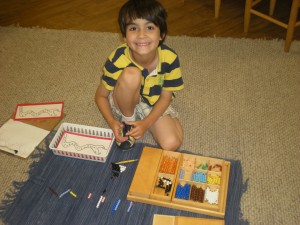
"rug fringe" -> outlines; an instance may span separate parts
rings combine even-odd
[[[23,186],[26,182],[21,182],[13,181],[12,184],[13,188],[9,188],[11,189],[5,194],[5,198],[7,199],[1,201],[0,210],[0,218],[3,219],[7,211],[13,204],[19,192]]]
[[[13,204],[16,198],[20,191],[27,181],[13,181],[12,184],[12,188],[6,193],[5,194],[5,200],[2,200],[0,204],[0,218],[4,221],[6,213],[10,208]],[[33,154],[30,156],[34,161],[30,164],[27,172],[29,176],[33,174],[33,170],[38,163],[44,154],[46,149],[46,146],[50,146],[49,145],[54,136],[56,132],[57,131],[51,131],[47,136],[36,148]]]
[[[239,212],[240,210],[239,217],[240,225],[248,225],[250,224],[248,220],[244,220],[243,218],[243,214],[241,209],[241,205],[238,207],[240,208]],[[248,189],[249,177],[242,185],[242,193],[241,197]],[[241,198],[240,201],[241,203]]]

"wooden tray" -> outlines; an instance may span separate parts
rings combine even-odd
[[[228,187],[228,182],[230,170],[230,162],[223,160],[212,158],[167,151],[161,149],[148,147],[144,147],[142,154],[130,187],[127,197],[128,200],[135,201],[160,206],[193,212],[223,218],[224,219]],[[188,199],[181,199],[176,195],[176,191],[179,185],[184,184],[193,185],[204,188],[209,194],[211,190],[218,190],[217,203],[209,203],[206,199],[202,202],[196,201],[190,199],[191,192],[190,190]],[[218,177],[214,179],[220,183],[216,183],[201,182],[190,177],[189,173],[192,175],[197,172],[203,172],[207,174],[207,180],[208,178],[208,174],[214,174],[210,177]],[[171,181],[172,186],[168,193],[164,192],[166,191],[165,187],[159,186],[162,176],[166,181]],[[182,170],[188,174],[188,178],[182,176]],[[206,187],[210,187],[209,191],[207,191]],[[171,165],[169,169],[166,164]],[[195,162],[194,165],[190,162]],[[209,178],[211,182],[213,179]]]
[[[175,216],[163,215],[155,214],[153,218],[153,224],[151,225],[185,225],[189,224],[198,225],[225,225],[224,221],[219,219],[211,219],[195,218],[191,217]]]

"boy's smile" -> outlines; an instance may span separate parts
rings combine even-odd
[[[161,40],[162,40],[159,27],[153,23],[147,20],[143,19],[136,19],[126,25],[126,36],[124,39],[131,51],[132,57],[138,64],[141,57],[143,61],[146,60],[153,60],[153,57],[155,57],[157,52],[157,48]]]

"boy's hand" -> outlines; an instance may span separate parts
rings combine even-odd
[[[120,143],[126,141],[127,139],[127,138],[122,136],[121,130],[122,130],[124,126],[123,123],[119,122],[118,120],[114,120],[110,125],[111,129],[112,129],[115,136],[116,141]]]
[[[125,123],[134,127],[128,132],[125,134],[134,137],[136,140],[141,138],[143,137],[145,133],[149,128],[146,123],[142,120],[139,120],[135,121],[126,121]]]

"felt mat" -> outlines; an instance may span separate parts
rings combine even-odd
[[[77,159],[54,155],[48,146],[54,134],[52,132],[45,140],[46,151],[41,152],[41,159],[31,167],[29,180],[23,184],[19,184],[19,191],[15,196],[11,196],[11,201],[6,201],[2,202],[1,211],[1,217],[6,224],[15,225],[34,225],[38,224],[47,225],[91,225],[95,224],[118,225],[152,224],[153,214],[159,214],[208,218],[212,217],[194,213],[140,203],[135,203],[129,212],[127,212],[130,201],[125,199],[138,163],[132,163],[126,164],[126,170],[117,177],[111,180],[111,163],[128,159],[139,158],[145,144],[137,143],[134,149],[128,152],[121,152],[114,144],[106,162],[102,163]],[[242,171],[240,161],[226,159],[231,163],[227,203],[226,210],[225,223],[229,225],[242,224],[248,224],[248,222],[241,220],[242,216],[240,208],[240,200],[245,187],[242,182]],[[77,196],[76,198],[68,194],[61,198],[57,198],[53,193],[49,191],[49,187],[53,188],[59,194],[70,188]],[[104,188],[106,197],[105,203],[98,208],[95,208]],[[116,212],[112,214],[112,209],[114,204],[117,199],[121,200],[120,204]],[[92,192],[92,198],[88,200],[87,195]],[[187,153],[189,151],[181,151]]]

